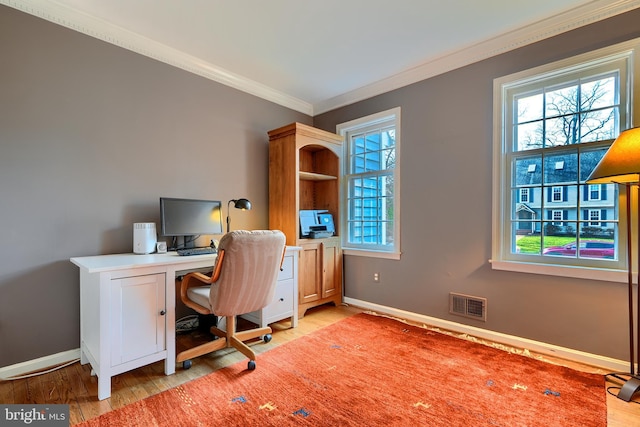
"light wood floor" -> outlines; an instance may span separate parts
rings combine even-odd
[[[177,366],[175,375],[164,376],[164,362],[158,362],[117,376],[112,379],[112,396],[102,401],[97,401],[97,379],[91,376],[88,365],[82,366],[78,363],[44,374],[25,379],[9,381],[0,381],[0,403],[9,404],[69,404],[71,425],[89,419],[205,375],[215,370],[246,359],[240,353],[231,349],[225,349],[212,354],[195,359],[191,369],[185,370]],[[253,347],[256,352],[260,353],[314,331],[363,310],[351,307],[322,306],[309,310],[304,318],[300,319],[298,328],[293,329],[289,328],[289,322],[284,321],[273,324],[273,340],[269,343],[257,343]],[[607,394],[608,425],[612,427],[640,425],[640,404],[625,402]],[[607,372],[595,368],[564,360],[547,358],[548,362],[562,364],[578,370],[603,374]],[[203,337],[203,334],[194,333],[177,337],[178,351]],[[260,365],[258,356],[257,362],[258,370]]]

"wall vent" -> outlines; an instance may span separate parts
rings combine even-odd
[[[454,293],[449,293],[449,313],[483,321],[486,322],[487,304],[487,299],[478,297]]]

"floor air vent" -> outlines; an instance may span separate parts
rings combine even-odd
[[[462,294],[450,293],[449,296],[449,313],[479,320],[486,321],[486,314],[487,300],[486,298],[474,297]]]

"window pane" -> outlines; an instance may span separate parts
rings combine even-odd
[[[532,157],[518,158],[514,161],[515,165],[513,169],[514,173],[515,186],[524,186],[538,184],[542,184],[542,157],[540,156]]]
[[[523,222],[514,222],[512,230],[512,241],[516,243],[512,249],[512,253],[535,255],[539,255],[541,251],[541,239],[542,237],[540,233],[539,223],[529,222],[525,221]]]
[[[590,82],[583,83],[581,89],[581,110],[586,111],[608,107],[611,107],[617,104],[616,77],[612,76],[607,78],[595,80]]]
[[[592,225],[588,222],[582,225],[580,229],[580,234],[579,257],[582,258],[596,259],[615,260],[618,258],[618,249],[617,249],[614,236],[617,234],[617,227],[615,223],[610,223],[600,222],[599,226]]]
[[[392,175],[383,175],[361,178],[349,178],[348,183],[348,210],[349,214],[348,225],[348,243],[353,243],[377,245],[392,245],[394,240],[393,231],[394,210],[393,181]]]
[[[545,165],[544,170],[544,181],[546,184],[561,183],[577,183],[578,171],[578,158],[577,151],[572,151],[574,152],[546,156],[544,161]]]
[[[547,92],[545,96],[545,113],[546,117],[557,117],[578,112],[578,85],[574,84],[566,87]]]
[[[542,119],[543,96],[541,92],[532,96],[518,97],[516,99],[517,119],[517,123],[523,123]]]
[[[388,148],[395,147],[395,129],[393,128],[387,128],[382,131],[382,149]]]
[[[578,143],[578,128],[577,124],[578,118],[577,114],[546,120],[545,123],[546,128],[545,131],[545,147],[563,146]]]
[[[618,121],[617,114],[618,110],[613,108],[608,108],[608,109],[593,111],[583,114],[580,132],[581,132],[581,142],[590,142],[611,139],[615,138]]]
[[[547,256],[576,257],[577,226],[577,222],[544,222],[544,236],[543,240],[544,244],[543,255]]]
[[[580,161],[580,181],[582,182],[586,181],[599,162],[607,151],[607,147],[593,150],[585,150],[581,152]]]
[[[535,122],[531,123],[517,125],[515,138],[516,144],[515,151],[522,151],[541,148],[543,147],[543,133],[542,122]]]

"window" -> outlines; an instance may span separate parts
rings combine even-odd
[[[626,264],[626,225],[618,220],[618,187],[614,184],[592,185],[584,183],[590,174],[621,130],[631,127],[631,99],[635,41],[633,41],[501,78],[494,82],[495,105],[494,122],[494,179],[493,252],[492,267],[496,269],[618,280]],[[603,245],[607,250],[606,255],[574,249]],[[574,267],[601,270],[601,274],[586,273]],[[528,193],[525,201],[522,196],[524,188]],[[609,276],[613,270],[615,277]]]
[[[338,133],[345,136],[343,206],[345,211],[342,217],[345,222],[342,245],[346,253],[394,258],[399,258],[400,252],[399,216],[400,136],[400,107],[339,125]]]
[[[564,219],[563,212],[565,211],[559,210],[555,210],[553,211],[552,212],[552,216],[554,221],[553,224],[556,225],[561,226],[563,225],[562,220]]]

